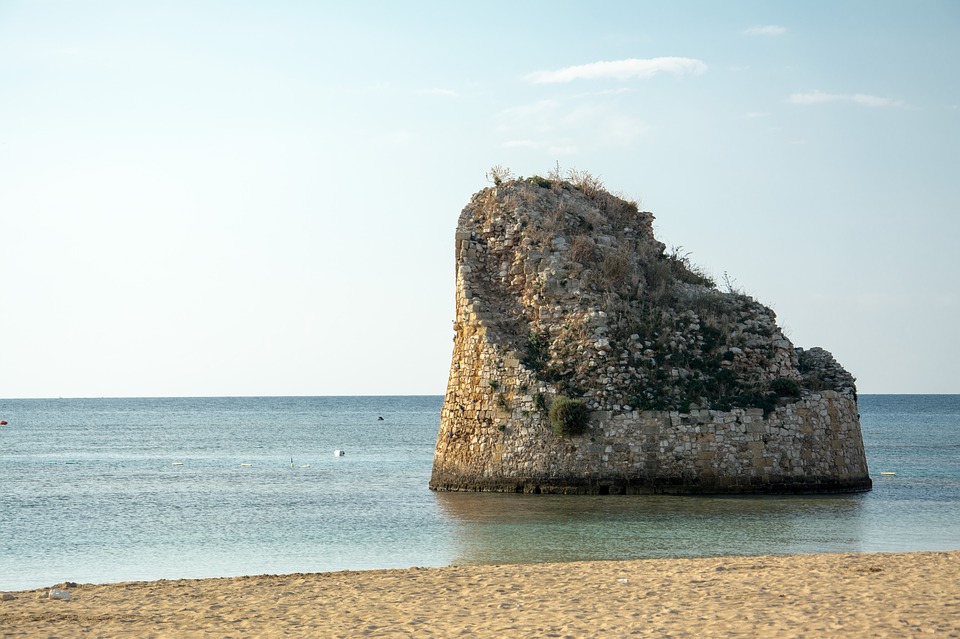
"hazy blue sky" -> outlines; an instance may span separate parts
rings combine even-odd
[[[115,1],[0,1],[0,397],[219,395],[436,394],[444,392],[452,347],[454,231],[458,214],[496,163],[523,175],[546,173],[557,164],[590,171],[655,214],[658,237],[774,308],[796,345],[826,347],[857,377],[861,393],[960,392],[960,221],[960,2],[407,2]]]

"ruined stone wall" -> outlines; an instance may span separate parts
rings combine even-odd
[[[664,247],[652,237],[652,216],[615,197],[537,181],[513,182],[477,194],[461,215],[456,236],[457,275],[454,350],[430,485],[432,489],[523,492],[636,493],[828,492],[866,490],[871,486],[863,447],[853,378],[824,350],[795,348],[775,324],[773,312],[740,293],[724,293],[664,254]],[[556,434],[548,422],[548,406],[559,395],[582,400],[591,413],[586,432],[574,436]]]
[[[782,407],[765,416],[762,409],[670,411],[593,412],[588,432],[571,438],[554,434],[531,394],[521,396],[507,409],[491,397],[478,397],[476,402],[444,406],[431,485],[436,490],[591,494],[852,492],[871,488],[857,415],[857,400],[833,391],[823,391]]]

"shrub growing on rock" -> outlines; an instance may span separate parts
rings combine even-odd
[[[584,402],[563,396],[557,396],[550,404],[548,416],[552,429],[557,435],[566,436],[572,436],[581,434],[586,430],[589,420],[589,412]]]
[[[781,377],[773,380],[770,385],[770,390],[780,397],[798,398],[802,395],[800,386],[797,382],[791,379]]]

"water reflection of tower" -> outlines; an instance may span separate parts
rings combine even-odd
[[[473,564],[642,559],[647,558],[839,552],[864,551],[864,495],[695,497],[657,496],[581,496],[438,492],[434,494],[441,511],[454,527],[456,563]]]

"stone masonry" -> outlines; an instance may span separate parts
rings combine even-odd
[[[825,349],[795,349],[776,324],[774,312],[739,291],[722,291],[679,252],[669,252],[653,236],[652,215],[607,192],[587,173],[570,180],[535,178],[502,182],[475,195],[461,215],[456,233],[456,310],[454,349],[430,484],[436,490],[607,494],[622,493],[730,493],[863,491],[871,487],[862,441],[854,380]],[[560,396],[583,403],[590,416],[585,432],[571,435],[555,432],[548,417],[550,405]]]

